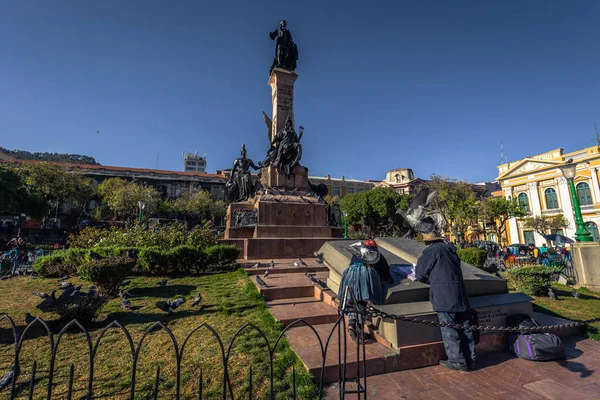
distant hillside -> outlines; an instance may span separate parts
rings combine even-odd
[[[93,157],[76,154],[65,154],[41,152],[34,152],[36,153],[20,150],[10,150],[0,147],[0,151],[18,160],[32,160],[54,162],[74,163],[79,164],[100,165]]]

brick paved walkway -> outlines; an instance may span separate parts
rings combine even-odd
[[[567,360],[556,362],[535,362],[518,359],[507,353],[495,353],[480,358],[477,369],[469,372],[451,371],[439,366],[396,372],[368,377],[368,399],[380,400],[393,399],[433,399],[437,400],[452,399],[479,399],[568,400],[573,399],[581,400],[600,399],[600,342],[575,337],[563,338],[567,351]],[[327,396],[328,400],[339,399],[338,388],[330,388]],[[356,396],[347,395],[345,399],[356,399]]]

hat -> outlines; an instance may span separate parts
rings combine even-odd
[[[368,264],[374,264],[378,262],[380,258],[380,253],[377,246],[376,242],[371,239],[363,241],[354,243],[349,246],[351,251],[354,255],[358,257],[364,262]]]
[[[427,233],[423,234],[423,241],[425,242],[429,242],[440,241],[444,239],[441,237],[435,236],[437,235],[433,232],[429,232],[431,233]]]

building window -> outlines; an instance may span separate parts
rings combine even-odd
[[[518,196],[518,202],[525,211],[528,212],[530,211],[528,197],[526,193],[520,193]]]
[[[340,187],[336,187],[338,186],[334,187],[333,188],[333,196],[336,196],[341,197],[341,191]]]
[[[551,234],[557,234],[565,236],[564,235],[563,229],[551,229]]]
[[[545,190],[546,209],[557,209],[558,207],[557,195],[555,189],[553,188],[549,188]]]
[[[581,205],[589,205],[593,203],[592,200],[590,188],[588,184],[584,182],[580,182],[576,187],[577,194],[579,201]]]
[[[585,225],[586,230],[591,233],[594,242],[595,241],[600,241],[600,236],[597,225],[593,222],[587,222]]]
[[[347,194],[353,194],[354,192],[354,187],[349,186],[348,188],[347,186]]]
[[[532,231],[524,231],[523,234],[525,244],[535,243],[534,234],[534,232]]]

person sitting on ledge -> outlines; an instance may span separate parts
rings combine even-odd
[[[338,294],[339,301],[343,303],[345,292],[347,287],[351,288],[353,297],[349,296],[345,302],[350,305],[353,298],[357,301],[357,308],[364,309],[368,304],[378,305],[383,304],[384,296],[380,279],[379,274],[373,266],[380,261],[381,255],[374,240],[370,239],[362,242],[358,242],[350,245],[350,250],[353,255],[351,259],[350,264],[344,271],[342,276]],[[352,312],[348,314],[348,332],[352,340],[358,343],[364,339],[362,326],[358,327],[357,312]]]
[[[430,284],[429,294],[433,309],[437,314],[440,323],[451,323],[467,325],[471,324],[472,315],[463,278],[460,259],[453,244],[444,242],[444,240],[433,233],[423,234],[423,240],[427,246],[418,260],[415,269],[416,280]],[[441,360],[439,364],[449,369],[466,371],[472,368],[476,359],[474,348],[474,336],[472,330],[461,330],[442,326],[441,333],[448,360]]]

